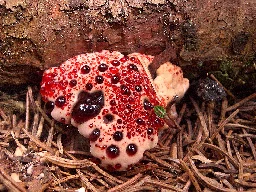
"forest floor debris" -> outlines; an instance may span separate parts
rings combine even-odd
[[[234,95],[225,97],[221,102],[204,102],[191,98],[183,101],[178,108],[179,116],[174,122],[172,127],[165,129],[160,135],[159,143],[157,147],[145,153],[143,160],[127,171],[121,172],[111,172],[103,170],[94,163],[86,145],[86,141],[78,133],[74,127],[62,125],[54,121],[45,114],[41,102],[40,96],[35,94],[29,86],[26,96],[26,102],[18,105],[26,108],[10,114],[6,108],[0,108],[0,191],[8,190],[13,192],[22,191],[105,191],[113,192],[118,191],[179,191],[256,191],[256,93],[240,100],[236,99]],[[81,137],[81,142],[77,143],[77,137]]]

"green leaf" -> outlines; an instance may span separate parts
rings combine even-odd
[[[165,114],[166,116],[166,111],[164,107],[160,106],[154,106],[154,111],[157,116],[161,118],[164,118]]]

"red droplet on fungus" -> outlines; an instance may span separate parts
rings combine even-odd
[[[88,74],[89,73],[91,69],[88,65],[85,65],[81,67],[81,73],[84,74]]]
[[[115,145],[110,145],[108,148],[107,146],[106,153],[108,156],[108,157],[112,159],[118,157],[120,153],[120,152],[119,148]]]
[[[56,106],[60,108],[64,106],[66,102],[66,98],[64,96],[60,96],[56,99],[55,103],[55,107]]]
[[[137,150],[138,150],[137,145],[133,144],[129,144],[126,149],[127,154],[130,156],[132,156],[136,154]]]
[[[112,60],[111,63],[113,66],[119,66],[120,64],[121,63],[117,60]]]

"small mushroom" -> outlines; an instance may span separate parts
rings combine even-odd
[[[183,78],[182,72],[180,68],[169,63],[163,64],[157,71],[157,76],[155,80],[152,79],[148,70],[148,65],[153,61],[153,56],[136,53],[125,56],[116,51],[111,52],[106,50],[99,52],[83,54],[73,57],[57,67],[50,68],[44,72],[40,91],[43,99],[46,103],[46,109],[51,115],[56,120],[66,124],[70,123],[76,127],[82,135],[90,140],[90,150],[92,155],[97,158],[100,165],[108,169],[115,170],[125,170],[132,165],[138,162],[142,158],[145,151],[156,146],[158,141],[158,130],[164,126],[164,121],[154,113],[154,106],[160,105],[164,107],[177,95],[181,98],[187,89],[189,84],[188,80]]]

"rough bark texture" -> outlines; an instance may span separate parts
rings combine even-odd
[[[152,66],[153,70],[162,62],[170,59],[180,65],[188,76],[192,72],[196,75],[201,71],[219,70],[220,63],[232,63],[231,67],[240,66],[247,61],[252,61],[255,56],[256,44],[256,0],[193,0],[189,1],[177,0],[139,0],[135,1],[129,0],[124,1],[102,0],[35,0],[0,0],[0,85],[12,84],[17,85],[34,82],[39,83],[38,71],[56,65],[77,54],[105,49],[116,50],[126,53],[141,52],[157,56]],[[249,66],[247,72],[255,74],[255,66]],[[221,72],[230,73],[224,64],[225,70]],[[235,73],[242,73],[238,69]]]

